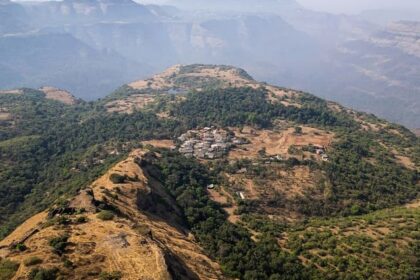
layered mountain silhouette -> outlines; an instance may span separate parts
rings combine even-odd
[[[277,1],[273,0],[255,1],[195,1],[179,0],[163,1],[163,5],[145,5],[129,0],[67,0],[38,3],[15,3],[3,0],[0,5],[0,44],[8,49],[2,53],[8,59],[0,62],[0,88],[9,88],[25,86],[37,87],[47,84],[67,88],[80,97],[87,99],[102,97],[122,84],[135,78],[158,72],[173,64],[205,63],[237,65],[246,69],[257,78],[277,84],[307,90],[328,99],[340,101],[349,106],[377,114],[391,121],[398,122],[414,128],[419,126],[419,97],[417,57],[409,49],[417,48],[416,38],[418,31],[414,22],[402,22],[390,27],[379,25],[377,21],[355,16],[338,15],[316,12],[306,9],[293,0]],[[43,56],[42,60],[35,58],[35,54]],[[37,42],[33,53],[32,41]],[[67,42],[56,38],[67,38]]]

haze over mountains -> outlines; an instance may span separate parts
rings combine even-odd
[[[171,0],[162,5],[143,5],[130,0],[70,0],[35,3],[14,2],[3,0],[0,5],[0,88],[52,86],[68,89],[76,95],[85,99],[92,99],[105,96],[119,85],[158,72],[171,65],[195,63],[230,64],[244,68],[257,78],[283,86],[299,88],[358,109],[367,111],[413,128],[420,127],[419,42],[419,24],[407,21],[389,25],[386,18],[398,20],[399,16],[370,16],[366,13],[360,16],[336,15],[308,10],[292,0],[235,1],[205,1]]]

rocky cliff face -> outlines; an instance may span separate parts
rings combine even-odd
[[[383,31],[372,37],[369,41],[374,44],[382,47],[389,48],[395,48],[399,49],[408,54],[413,56],[420,57],[420,22],[409,21],[393,22]]]
[[[417,127],[420,118],[419,103],[420,84],[417,78],[420,68],[419,45],[418,41],[419,31],[419,24],[414,22],[399,22],[391,25],[382,31],[375,33],[366,39],[349,41],[342,45],[332,65],[334,73],[341,73],[339,79],[331,82],[331,86],[336,92],[336,99],[345,104],[354,107],[383,116],[387,116],[392,121],[405,123],[411,127]]]
[[[37,3],[26,5],[25,6],[26,11],[32,16],[31,21],[35,26],[43,28],[45,25],[66,24],[87,24],[96,23],[99,21],[120,21],[124,22],[139,21],[149,21],[155,18],[151,12],[144,6],[130,0],[124,0],[120,1],[112,0],[66,0],[55,2]]]
[[[0,35],[21,32],[28,27],[26,22],[27,16],[23,7],[8,0],[2,0],[0,3]]]

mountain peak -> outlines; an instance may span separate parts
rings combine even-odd
[[[136,81],[128,85],[134,89],[144,89],[148,87],[156,89],[173,88],[180,88],[186,90],[192,89],[193,88],[198,89],[209,86],[213,83],[231,85],[245,86],[256,81],[243,69],[230,66],[222,65],[193,64],[191,65],[175,65],[156,75],[149,79]]]

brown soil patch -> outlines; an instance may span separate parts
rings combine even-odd
[[[49,99],[58,101],[68,105],[73,105],[77,103],[76,99],[72,94],[67,91],[60,89],[52,87],[46,87],[41,87],[39,90],[45,93],[46,98]]]
[[[416,169],[416,166],[409,157],[398,155],[394,156],[396,157],[397,161],[405,167],[409,169],[414,170]]]
[[[145,80],[140,80],[133,82],[129,84],[128,85],[134,89],[153,89],[157,90],[173,86],[174,85],[168,84],[170,76],[176,75],[180,72],[181,65],[176,65],[167,69],[163,72],[152,77],[152,78]]]
[[[11,114],[6,112],[1,112],[0,110],[0,121],[7,121],[12,119],[12,115]]]
[[[271,174],[267,178],[255,176],[251,176],[247,174],[230,174],[226,175],[230,184],[230,192],[243,192],[246,200],[251,200],[255,202],[254,207],[256,207],[258,213],[265,213],[270,217],[277,220],[291,222],[299,220],[302,216],[297,212],[293,210],[291,206],[297,197],[301,197],[304,193],[313,189],[323,174],[319,172],[311,171],[307,166],[297,166],[290,169],[286,169],[281,165],[266,165],[265,167]]]
[[[252,129],[245,129],[241,132],[237,129],[233,129],[237,137],[243,137],[248,139],[251,143],[242,146],[230,152],[229,157],[230,159],[253,158],[258,158],[258,151],[265,149],[267,155],[281,155],[287,157],[289,148],[293,145],[296,146],[306,146],[310,144],[328,147],[330,146],[334,137],[334,134],[318,129],[307,127],[302,127],[303,132],[300,136],[294,133],[294,128],[290,128],[284,131],[278,132],[264,130],[252,131]]]
[[[222,188],[218,189],[214,189],[208,190],[209,195],[210,199],[222,205],[224,210],[227,212],[228,216],[228,220],[232,223],[236,223],[240,220],[240,216],[236,215],[235,212],[238,208],[232,196]],[[231,206],[227,207],[226,204],[231,204]]]
[[[94,204],[94,198],[92,194],[87,190],[83,190],[69,203],[69,207],[77,209],[82,209],[87,212],[91,213],[95,213],[96,211],[96,207]]]
[[[389,149],[393,155],[394,155],[397,162],[407,168],[407,169],[416,170],[416,168],[420,168],[412,161],[412,159],[406,156],[401,155],[396,149],[392,148],[390,148],[386,145],[382,143],[380,143],[381,145],[387,149]]]
[[[144,94],[136,94],[123,99],[113,101],[109,102],[105,105],[107,109],[108,112],[126,113],[130,114],[137,110],[141,109],[150,104],[154,102],[156,98],[156,95]]]
[[[167,89],[175,86],[173,78],[175,77],[180,78],[196,77],[209,78],[215,78],[224,83],[229,84],[229,86],[255,86],[257,83],[254,81],[242,78],[236,71],[236,69],[223,69],[219,67],[208,67],[210,68],[203,67],[197,68],[195,72],[181,74],[180,71],[182,67],[181,65],[176,65],[169,68],[163,72],[154,76],[149,79],[136,81],[129,84],[129,86],[135,89],[147,89],[158,90]]]
[[[367,121],[361,116],[357,116],[356,113],[352,112],[353,111],[348,111],[348,113],[353,113],[353,116],[354,120],[360,124],[363,130],[370,131],[378,132],[379,130],[384,128],[384,125],[380,123],[372,123]]]
[[[328,102],[327,105],[329,109],[333,111],[338,113],[343,112],[344,108],[340,105],[338,103],[332,102]]]
[[[174,147],[175,144],[174,144],[173,140],[151,140],[149,141],[143,141],[142,143],[145,145],[151,145],[157,148],[170,148]]]
[[[23,92],[23,91],[19,89],[15,89],[13,90],[0,90],[0,94],[22,94]]]
[[[417,200],[412,202],[408,204],[406,204],[407,209],[408,208],[420,208],[420,200]]]
[[[291,199],[297,196],[303,195],[304,191],[312,188],[317,180],[317,178],[321,174],[314,174],[307,166],[297,166],[289,170],[284,170],[283,168],[274,166],[266,166],[275,173],[275,177],[266,179],[250,178],[246,175],[240,174],[227,175],[233,185],[240,186],[245,193],[247,199],[266,199],[274,196],[276,192],[280,192],[287,198]]]

